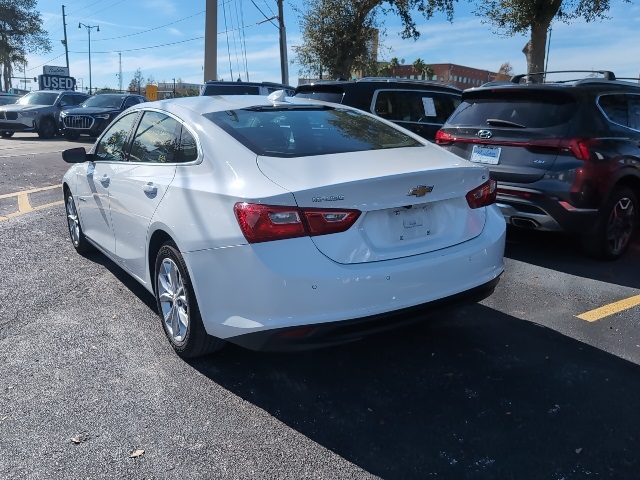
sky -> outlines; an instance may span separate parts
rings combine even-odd
[[[35,52],[27,56],[26,77],[32,78],[43,73],[43,65],[66,66],[62,12],[65,4],[70,75],[76,78],[78,88],[89,88],[89,33],[86,27],[77,28],[79,23],[100,28],[91,28],[91,83],[94,88],[119,88],[119,73],[122,69],[122,85],[125,90],[139,68],[145,79],[151,78],[157,82],[172,82],[174,78],[197,84],[203,83],[205,16],[206,0],[39,0],[37,7],[53,48],[49,53]],[[505,61],[512,65],[514,73],[526,73],[526,61],[522,50],[528,36],[503,37],[494,33],[493,28],[474,16],[470,4],[462,1],[457,3],[453,22],[449,23],[442,14],[426,21],[417,11],[414,18],[422,37],[417,41],[401,39],[401,22],[391,14],[382,18],[386,31],[378,59],[384,62],[396,57],[410,64],[419,57],[428,64],[450,63],[496,72]],[[581,20],[570,24],[554,23],[552,27],[547,70],[611,70],[619,77],[639,77],[640,71],[640,5],[611,0],[610,19],[587,23]],[[264,21],[277,13],[276,0],[222,0],[218,5],[218,77],[228,81],[240,77],[245,80],[281,82],[277,20]],[[301,0],[284,0],[284,16],[289,61],[296,59],[292,47],[301,43],[298,14],[294,9],[301,6]],[[301,75],[300,65],[289,63],[289,84],[296,86]],[[37,89],[36,83],[27,83],[27,89]],[[18,80],[14,79],[13,87],[22,87]],[[23,77],[23,72],[13,72],[17,76]]]

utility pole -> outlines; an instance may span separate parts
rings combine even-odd
[[[89,70],[89,94],[92,95],[92,82],[91,61],[91,29],[96,28],[98,33],[100,30],[98,25],[90,26],[79,22],[78,28],[80,29],[83,27],[85,27],[88,33],[88,38]]]
[[[217,16],[218,0],[206,0],[205,27],[204,67],[204,81],[213,80],[217,80]]]
[[[68,74],[70,74],[69,69],[68,44],[66,26],[65,5],[62,5],[63,28],[64,32],[64,39],[62,43],[63,43],[65,48],[66,64]]]
[[[283,0],[277,0],[278,8],[278,13],[279,35],[280,52],[281,68],[281,73],[282,83],[288,85],[289,83],[288,64],[287,53],[286,36],[286,32],[283,15]]]
[[[119,80],[119,90],[121,94],[122,92],[122,69],[121,52],[117,52],[119,53],[119,72],[118,76]]]

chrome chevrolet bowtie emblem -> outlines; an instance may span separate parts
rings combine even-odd
[[[421,197],[426,195],[428,193],[432,192],[434,186],[418,185],[417,187],[410,190],[409,191],[407,195],[413,195],[417,197]]]

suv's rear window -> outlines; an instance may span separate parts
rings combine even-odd
[[[363,113],[353,110],[306,106],[302,107],[262,107],[209,113],[204,116],[215,123],[256,154],[283,157],[295,157],[394,148],[424,146],[419,141]]]
[[[228,85],[206,85],[202,94],[206,96],[223,95],[260,95],[260,90],[258,86],[242,85],[234,85],[232,82]]]
[[[305,90],[304,87],[296,92],[296,97],[311,99],[335,103],[342,103],[344,92],[342,88],[337,86],[324,85],[326,86],[314,86],[314,90]]]
[[[578,108],[576,100],[571,96],[562,92],[516,90],[511,88],[503,90],[487,90],[463,94],[463,102],[447,122],[451,125],[466,126],[485,126],[492,123],[486,120],[491,119],[515,124],[529,128],[542,128],[558,126],[567,122],[572,119]]]

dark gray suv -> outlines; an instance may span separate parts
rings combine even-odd
[[[601,71],[602,78],[589,77],[548,83],[534,83],[523,75],[513,77],[512,81],[465,90],[462,96],[462,102],[435,137],[437,144],[469,161],[486,165],[490,169],[491,178],[498,182],[497,202],[508,224],[520,228],[568,232],[576,235],[587,254],[610,259],[618,258],[627,250],[639,218],[640,178],[640,84],[615,78],[613,72]],[[578,72],[542,72],[546,75],[562,73],[574,75]]]
[[[60,123],[60,114],[63,108],[79,105],[90,96],[81,92],[70,91],[41,90],[30,92],[19,99],[15,104],[0,106],[0,132],[3,137],[10,137],[16,132],[36,132],[42,138],[49,139],[58,134]]]

